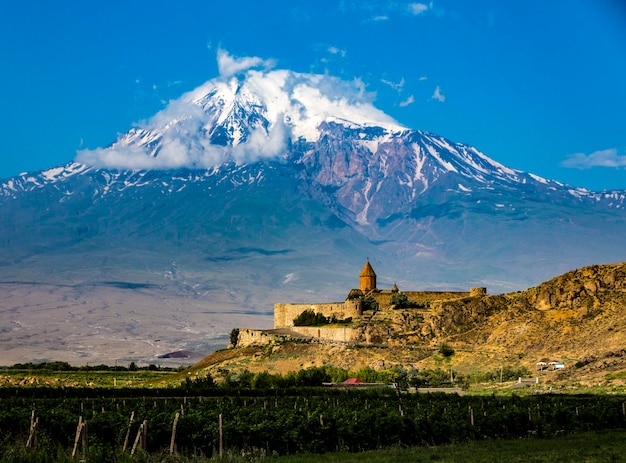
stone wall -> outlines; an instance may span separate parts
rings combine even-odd
[[[294,327],[288,330],[268,330],[240,329],[237,343],[237,347],[261,346],[277,342],[285,341],[300,337],[318,339],[331,342],[352,342],[358,339],[358,331],[353,328],[345,326],[337,326],[333,327]]]
[[[351,317],[355,319],[359,317],[358,304],[354,301],[349,301],[345,302],[341,302],[317,304],[294,304],[284,303],[274,304],[274,328],[294,327],[293,320],[305,310],[312,310],[316,314],[320,313],[329,318],[333,316],[340,320],[346,319]]]
[[[291,336],[275,333],[270,330],[242,329],[240,328],[237,343],[237,347],[246,347],[256,345],[265,345],[270,343],[288,339]]]
[[[340,302],[313,304],[304,304],[282,303],[274,304],[274,329],[287,328],[294,327],[293,320],[306,310],[311,310],[317,314],[319,313],[329,318],[333,316],[339,320],[350,318],[358,320],[362,314],[359,299],[349,299],[344,302]],[[471,288],[470,292],[454,291],[399,291],[403,294],[406,295],[409,301],[425,305],[430,302],[451,300],[474,296],[481,296],[486,294],[486,288]],[[394,293],[389,290],[379,290],[368,294],[373,296],[381,307],[390,306],[390,301]]]
[[[456,299],[471,296],[470,292],[438,291],[399,291],[399,293],[406,295],[408,300],[420,304],[425,304],[429,302]],[[380,306],[385,306],[390,305],[390,301],[393,295],[396,294],[388,290],[383,290],[383,291],[371,293]]]
[[[487,288],[485,287],[474,287],[470,288],[470,296],[475,297],[483,296],[487,295]]]
[[[334,342],[351,342],[356,340],[358,336],[358,332],[353,328],[345,326],[331,327],[307,327],[299,326],[291,329],[296,333],[308,337]]]

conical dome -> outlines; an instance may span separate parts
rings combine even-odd
[[[369,261],[369,259],[364,266],[360,274],[360,277],[376,277],[376,274],[373,269]]]
[[[364,266],[360,274],[360,287],[361,291],[368,291],[376,289],[376,274],[373,269],[369,261],[369,259]]]

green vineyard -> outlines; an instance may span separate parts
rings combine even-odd
[[[280,390],[226,390],[222,388],[207,389],[203,395],[185,395],[185,389],[98,390],[60,389],[3,390],[0,406],[0,452],[6,456],[19,445],[42,453],[72,455],[77,458],[96,453],[99,461],[116,461],[115,454],[153,454],[216,457],[228,451],[268,455],[339,452],[357,452],[395,447],[429,446],[482,440],[536,437],[544,438],[573,433],[622,428],[626,427],[626,398],[617,396],[585,396],[549,395],[496,397],[462,396],[451,394],[404,394],[390,388],[363,390],[347,390],[304,387]],[[131,397],[139,393],[147,395]]]

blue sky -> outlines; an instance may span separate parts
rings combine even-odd
[[[626,188],[626,3],[621,0],[531,0],[524,2],[440,0],[431,2],[383,1],[253,1],[223,2],[201,1],[125,1],[95,2],[75,1],[53,2],[35,0],[27,2],[5,1],[0,4],[0,99],[2,106],[0,113],[0,179],[71,162],[78,150],[104,147],[137,123],[153,115],[173,99],[218,75],[216,55],[221,48],[236,58],[253,57],[276,61],[276,67],[300,72],[325,73],[348,80],[360,79],[376,97],[374,104],[405,126],[434,132],[456,142],[468,143],[505,165],[578,186],[594,189]]]

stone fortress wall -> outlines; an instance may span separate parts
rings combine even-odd
[[[311,310],[316,314],[321,314],[328,318],[334,317],[339,320],[350,318],[357,319],[360,315],[358,300],[341,302],[314,304],[302,304],[282,303],[274,304],[274,329],[290,327],[294,326],[293,320],[306,310]]]
[[[276,333],[272,330],[262,330],[243,328],[239,330],[237,342],[237,347],[245,347],[255,345],[265,345],[273,342],[277,342],[289,338],[289,336],[281,335]]]
[[[462,298],[470,296],[470,292],[459,292],[449,291],[445,292],[441,291],[402,291],[399,293],[406,295],[408,300],[417,304],[426,305],[431,302]],[[382,290],[377,293],[371,294],[381,307],[391,305],[391,299],[396,292],[394,292],[387,290]]]
[[[325,327],[306,327],[302,326],[288,332],[284,330],[261,330],[245,328],[239,330],[237,345],[238,347],[261,346],[277,342],[292,340],[295,334],[299,338],[305,338],[316,339],[328,342],[339,342],[343,343],[352,342],[357,338],[358,332],[353,328],[345,326]]]
[[[305,310],[311,310],[317,314],[321,314],[328,318],[334,317],[338,320],[343,320],[349,318],[356,320],[362,315],[359,299],[348,299],[344,302],[314,304],[302,304],[284,303],[274,304],[274,329],[287,328],[294,327],[293,320]],[[405,295],[409,301],[426,306],[431,302],[478,296],[486,294],[486,288],[471,288],[470,292],[414,291],[405,291],[401,293]],[[391,299],[395,293],[390,290],[375,290],[367,293],[374,298],[381,307],[387,306],[391,304]],[[302,327],[297,327],[299,332]]]
[[[353,289],[344,302],[308,304],[304,303],[280,303],[274,304],[274,330],[240,329],[237,346],[263,345],[272,342],[291,338],[293,335],[332,342],[351,342],[357,337],[357,330],[348,326],[314,327],[294,326],[293,320],[306,310],[311,310],[317,314],[321,314],[328,318],[334,317],[338,320],[352,319],[358,321],[363,314],[361,303],[361,296],[372,296],[381,307],[390,306],[392,297],[396,294],[400,293],[406,296],[409,301],[427,308],[431,302],[436,302],[469,297],[479,297],[487,294],[486,288],[482,287],[471,288],[469,292],[441,291],[404,291],[400,292],[396,285],[390,290],[381,290],[376,288],[376,275],[368,261],[362,271],[360,277],[360,289]]]

